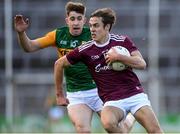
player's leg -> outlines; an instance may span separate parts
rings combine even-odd
[[[124,128],[123,125],[119,125],[119,123],[122,119],[123,121],[124,113],[121,109],[120,109],[116,107],[112,106],[106,106],[102,109],[101,114],[101,121],[103,125],[103,126],[108,133],[122,133],[124,132]]]
[[[136,120],[135,119],[131,113],[128,113],[127,115],[126,109],[128,106],[127,102],[126,104],[126,98],[125,100],[121,99],[123,100],[112,101],[106,102],[102,111],[101,118],[102,123],[107,132],[120,133],[129,133],[131,130]]]
[[[162,129],[161,129],[158,121],[151,107],[149,106],[145,106],[141,107],[137,112],[136,111],[134,115],[137,121],[145,128],[148,133],[163,133]]]
[[[136,121],[136,120],[132,114],[130,113],[129,112],[125,119],[120,122],[119,123],[120,130],[121,128],[123,132],[129,133],[132,129],[134,125],[134,124]]]
[[[74,124],[77,131],[77,132],[82,133],[87,133],[91,132],[91,122],[93,114],[93,112],[95,112],[100,113],[100,112],[102,108],[102,104],[103,104],[99,97],[97,93],[97,88],[94,89],[85,91],[83,91],[75,93],[67,93],[67,98],[68,98],[70,103],[68,106],[68,113],[70,118]]]
[[[148,133],[161,133],[162,131],[162,129],[161,129],[158,121],[151,107],[151,105],[147,95],[143,93],[141,93],[136,95],[135,95],[131,97],[126,100],[127,102],[131,102],[130,106],[130,110],[131,112],[139,123],[145,128]]]
[[[103,125],[107,132],[112,133],[129,133],[131,130],[136,120],[135,119],[132,114],[129,113],[126,117],[127,118],[123,119],[124,117],[124,112],[120,109],[116,107],[114,107],[108,106],[104,108],[101,113],[101,120]]]
[[[83,104],[75,104],[77,105],[72,105],[68,107],[68,114],[75,127],[77,132],[82,134],[83,133],[90,133],[91,131],[91,123],[93,112],[87,105]]]

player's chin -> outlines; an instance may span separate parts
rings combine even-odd
[[[82,29],[80,28],[73,28],[72,32],[73,32],[74,35],[80,35],[82,33]]]
[[[91,35],[92,38],[95,42],[97,40],[95,35]]]
[[[81,34],[81,30],[75,30],[74,32],[73,30],[73,35],[76,36],[80,35]]]

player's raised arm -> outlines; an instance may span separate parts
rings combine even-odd
[[[22,15],[16,15],[14,18],[14,27],[17,33],[18,37],[19,43],[26,53],[27,52],[32,52],[40,49],[40,46],[37,41],[33,40],[32,40],[27,36],[25,31],[26,31],[29,26],[29,20],[28,18],[24,19]]]
[[[54,69],[54,76],[55,84],[56,96],[56,100],[58,105],[67,106],[69,103],[68,99],[65,96],[63,92],[63,72],[65,67],[70,65],[69,61],[67,60],[66,56],[64,56],[60,58],[55,62]]]

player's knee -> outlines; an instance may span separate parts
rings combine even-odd
[[[101,119],[102,124],[104,128],[107,132],[113,132],[113,131],[117,126],[118,125],[117,122],[115,122],[111,120],[105,120]]]
[[[90,133],[91,132],[90,128],[91,127],[83,124],[75,124],[76,129],[78,133]]]

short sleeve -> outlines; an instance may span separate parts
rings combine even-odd
[[[50,46],[55,46],[55,42],[56,30],[52,31],[48,33],[44,36],[40,38],[37,38],[36,40],[40,45],[41,48],[44,48]]]
[[[129,51],[130,53],[134,51],[138,50],[138,49],[135,45],[133,41],[132,41],[127,35],[124,42],[124,44]]]
[[[82,55],[79,51],[78,47],[76,48],[72,51],[67,54],[66,55],[67,58],[71,65],[72,63],[72,65],[82,60]]]

